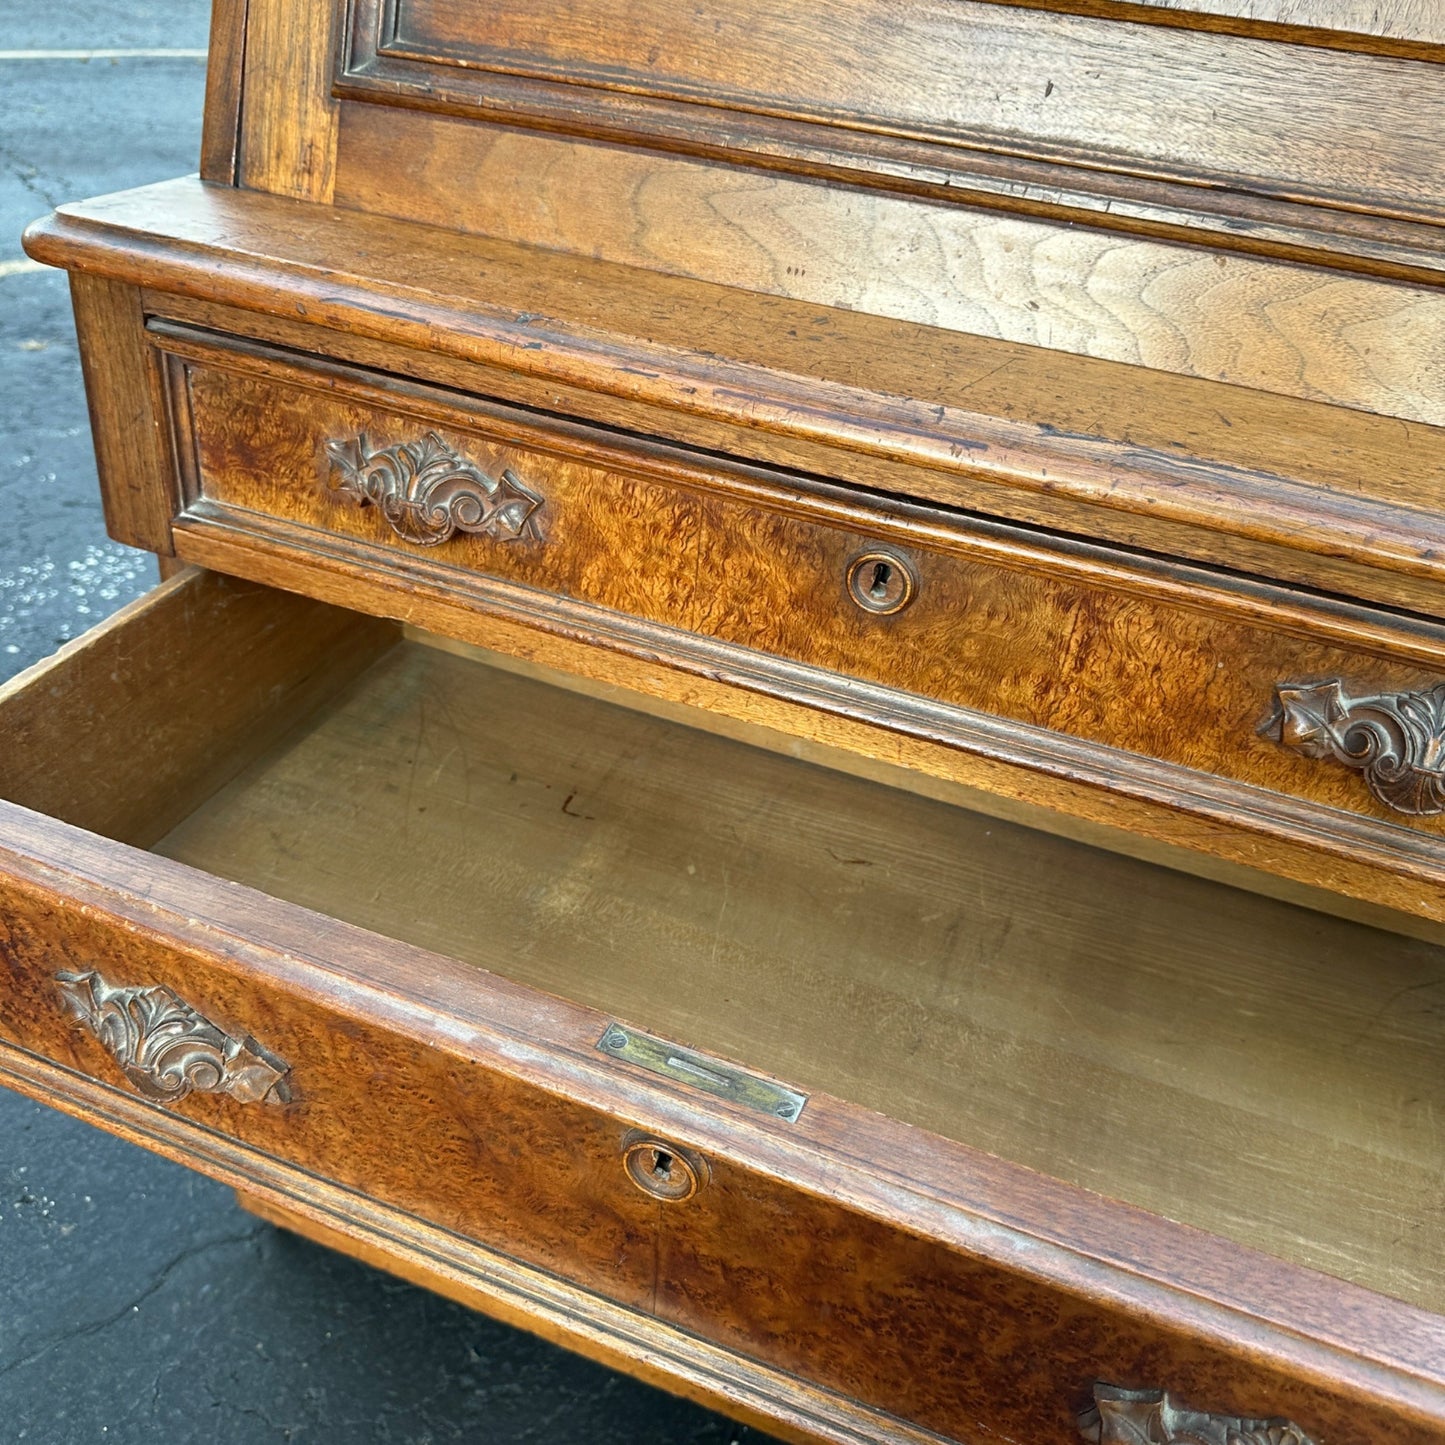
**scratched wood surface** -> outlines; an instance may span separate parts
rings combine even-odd
[[[1125,4],[1107,0],[1041,0],[1045,8],[1120,16],[1151,10],[1187,24],[1213,19],[1253,22],[1263,27],[1281,26],[1331,33],[1367,48],[1371,40],[1418,42],[1431,46],[1445,45],[1445,14],[1437,0],[1125,0]]]
[[[462,960],[506,946],[508,976],[678,1040],[953,1137],[1064,1179],[1433,1308],[1445,1303],[1445,1267],[1430,1202],[1441,1189],[1440,1099],[1432,1092],[1445,964],[1441,949],[1170,873],[607,706],[406,642],[308,725],[208,801],[159,846],[165,855]]]
[[[461,120],[346,106],[342,115],[336,198],[349,205],[693,277],[1022,344],[1436,423],[1445,421],[1434,358],[1445,305],[1433,290],[1006,213],[821,186],[807,181],[515,132],[480,129]],[[399,144],[410,161],[399,175],[384,165]]]

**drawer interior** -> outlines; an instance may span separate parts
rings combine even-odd
[[[1444,1310],[1445,948],[1068,841],[549,684],[366,618],[257,587],[199,574],[182,580],[0,694],[0,780],[9,799],[285,899],[580,1002],[641,1029],[984,1149],[1059,1178],[1436,1310]]]

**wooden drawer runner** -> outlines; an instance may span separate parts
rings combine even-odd
[[[1445,1327],[1436,1315],[1079,1190],[815,1088],[792,1121],[608,1054],[607,1036],[660,1020],[678,1029],[694,999],[749,989],[730,944],[708,962],[677,942],[649,1017],[567,1001],[530,985],[538,956],[556,954],[583,995],[612,969],[575,890],[630,852],[588,847],[601,796],[555,797],[507,753],[547,734],[547,713],[591,708],[576,724],[600,743],[627,713],[574,698],[541,705],[479,752],[447,720],[446,671],[474,665],[437,651],[415,686],[389,626],[255,586],[190,573],[0,695],[5,803],[0,806],[0,1067],[7,1079],[385,1251],[432,1250],[515,1315],[801,1439],[1071,1442],[1098,1388],[1106,1418],[1160,1407],[1101,1387],[1169,1391],[1178,1410],[1214,1412],[1212,1429],[1254,1420],[1269,1441],[1425,1445],[1445,1428]],[[174,861],[226,858],[224,877],[331,887],[343,913],[353,893],[393,912],[398,936],[442,927],[438,916],[474,898],[466,956],[428,952]],[[880,845],[859,822],[886,791],[773,757],[775,807],[796,788],[843,790],[838,822],[864,854]],[[747,770],[740,743],[682,740],[700,789],[672,806],[702,837],[716,826],[703,783]],[[352,819],[349,871],[317,839],[295,847],[277,829],[316,822],[295,766],[324,789],[332,838]],[[1364,946],[1371,931],[1249,899],[1276,921],[1299,917],[1305,950]],[[455,848],[439,803],[494,792],[514,800],[510,824],[496,809]],[[375,745],[371,768],[336,753],[321,775],[304,758],[330,719]],[[688,889],[776,920],[775,902],[698,864]],[[667,725],[644,719],[624,751],[669,780]],[[856,1039],[834,1037],[806,1074],[836,1055],[866,1062],[887,1020],[861,1014]],[[1439,949],[1381,936],[1380,957],[1445,971]],[[639,925],[618,902],[603,932],[630,956]],[[634,846],[668,850],[632,789]],[[553,876],[530,852],[543,834],[572,859]],[[705,1050],[721,1035],[697,1013],[683,1044]],[[642,874],[617,886],[636,912],[649,905]],[[267,861],[243,862],[253,828],[268,833]],[[1121,878],[1157,874],[1143,864],[1105,858]],[[956,810],[905,798],[948,828]],[[642,1181],[624,1167],[631,1146],[645,1150]],[[1186,895],[1218,886],[1161,874]],[[518,907],[540,909],[532,932],[517,931]],[[736,1066],[680,1049],[703,1071]],[[734,749],[735,768],[721,768],[707,747]],[[812,1007],[777,999],[780,1019]]]
[[[413,590],[425,578],[485,609],[532,597],[530,620],[703,669],[710,664],[687,656],[689,635],[806,667],[819,702],[847,712],[866,706],[850,679],[939,706],[921,722],[933,735],[962,740],[970,714],[1022,725],[1040,767],[1078,775],[1081,742],[1427,833],[1444,835],[1445,629],[1267,586],[739,465],[315,361],[304,362],[247,342],[228,349],[164,327],[185,488],[183,527],[198,535],[223,524],[229,537],[306,553]],[[1407,777],[1385,783],[1346,762],[1340,708],[1416,708],[1424,730]],[[1281,689],[1287,689],[1295,747],[1281,745]],[[905,726],[905,705],[872,704],[879,720]],[[1130,786],[1128,762],[1112,761],[1114,786]],[[548,597],[581,604],[582,611],[549,611]],[[1187,773],[1174,787],[1187,808]]]

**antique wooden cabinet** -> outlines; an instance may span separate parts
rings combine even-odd
[[[1040,1445],[1422,1445],[1445,1438],[1445,605],[1445,11],[1429,0],[833,0],[815,5],[649,0],[219,0],[200,176],[63,208],[28,233],[30,254],[70,269],[110,530],[175,573],[156,592],[0,693],[0,1077],[235,1185],[253,1210],[795,1440]]]

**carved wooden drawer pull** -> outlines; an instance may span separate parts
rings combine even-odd
[[[64,1004],[116,1059],[127,1079],[146,1099],[173,1104],[196,1092],[228,1094],[240,1102],[287,1103],[291,1097],[285,1079],[289,1067],[250,1038],[236,1039],[217,1027],[164,985],[115,987],[95,972],[56,974]]]
[[[501,541],[542,540],[537,515],[544,499],[524,486],[509,468],[493,479],[456,452],[433,431],[421,439],[372,450],[366,435],[325,441],[325,449],[335,471],[331,490],[351,496],[364,506],[375,505],[398,538],[429,547],[446,541],[459,532],[483,535]]]
[[[1296,1424],[1283,1419],[1254,1419],[1200,1412],[1175,1404],[1163,1390],[1131,1390],[1100,1384],[1094,1387],[1095,1404],[1078,1417],[1082,1436],[1093,1445],[1315,1445]]]
[[[1400,813],[1419,816],[1445,814],[1445,682],[1424,691],[1350,699],[1339,679],[1315,684],[1282,684],[1275,688],[1275,710],[1260,732],[1309,758],[1329,758],[1361,771],[1371,794]]]

